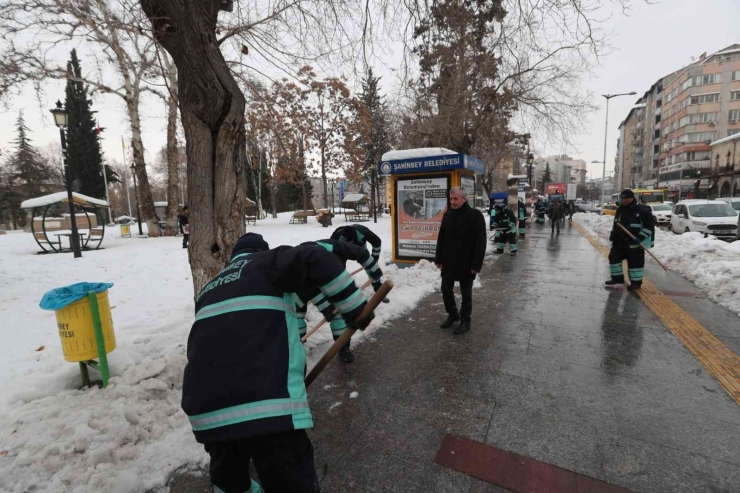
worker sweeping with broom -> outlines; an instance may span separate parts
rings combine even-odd
[[[615,214],[613,226],[609,239],[613,243],[609,255],[609,262],[611,278],[605,284],[608,288],[624,284],[625,280],[622,265],[622,260],[627,260],[628,266],[628,275],[630,283],[629,290],[639,289],[642,284],[644,274],[645,252],[642,243],[650,244],[654,226],[654,218],[650,209],[642,206],[636,202],[634,192],[627,188],[620,193],[620,204]]]

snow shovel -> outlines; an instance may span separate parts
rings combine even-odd
[[[309,337],[313,334],[327,322],[327,319],[324,319],[311,329],[302,337],[301,342],[305,343]],[[361,286],[360,291],[364,290],[368,286],[372,283],[372,279],[370,279]],[[337,310],[335,308],[333,314],[337,314]]]
[[[334,343],[318,362],[311,370],[305,379],[305,384],[307,388],[312,383],[346,343],[349,342],[356,330],[348,327],[341,336]],[[357,319],[362,320],[371,314],[377,307],[392,289],[394,285],[392,281],[385,281],[380,288],[367,303],[365,307]]]
[[[669,272],[666,266],[651,253],[650,249],[644,246],[642,243],[638,242],[641,248],[647,252],[665,271]],[[617,222],[617,226],[623,230],[633,241],[639,241],[621,224]]]

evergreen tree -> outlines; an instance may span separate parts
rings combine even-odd
[[[384,153],[391,149],[390,135],[388,130],[387,109],[384,99],[380,94],[378,84],[381,78],[374,76],[372,68],[369,68],[365,77],[362,81],[362,92],[360,97],[363,107],[361,114],[365,130],[363,147],[365,152],[362,174],[363,179],[370,181],[372,188],[372,198],[371,203],[376,206],[379,201],[379,195],[377,169],[377,165],[381,160]]]
[[[82,82],[68,79],[66,89],[65,109],[68,114],[67,141],[67,161],[72,167],[73,190],[95,198],[106,199],[104,180],[101,172],[102,166],[102,155],[98,135],[97,126],[91,109],[92,101],[89,96],[88,89]],[[82,78],[80,63],[73,48],[67,67],[67,72],[77,78]],[[117,181],[115,174],[107,170],[107,174],[110,180]]]
[[[9,171],[9,179],[19,198],[23,200],[50,193],[50,189],[57,180],[54,170],[44,162],[37,150],[31,145],[31,141],[28,136],[29,130],[26,126],[21,110],[16,123],[17,137],[13,142],[17,150],[10,158],[8,163]]]
[[[550,166],[549,168],[549,162],[547,162],[545,171],[543,175],[543,190],[545,189],[545,185],[548,183],[552,182]]]

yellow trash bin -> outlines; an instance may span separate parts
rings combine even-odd
[[[98,353],[95,336],[90,301],[85,297],[55,311],[64,357],[68,362],[79,362],[93,359],[98,357]],[[102,331],[105,343],[105,350],[108,354],[116,348],[116,342],[108,296],[107,289],[96,294],[98,305]]]

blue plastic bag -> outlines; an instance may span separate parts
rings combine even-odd
[[[54,289],[45,293],[39,305],[41,309],[55,311],[71,304],[80,299],[84,298],[88,293],[93,292],[97,293],[113,287],[114,283],[94,283],[82,282],[64,287]]]

